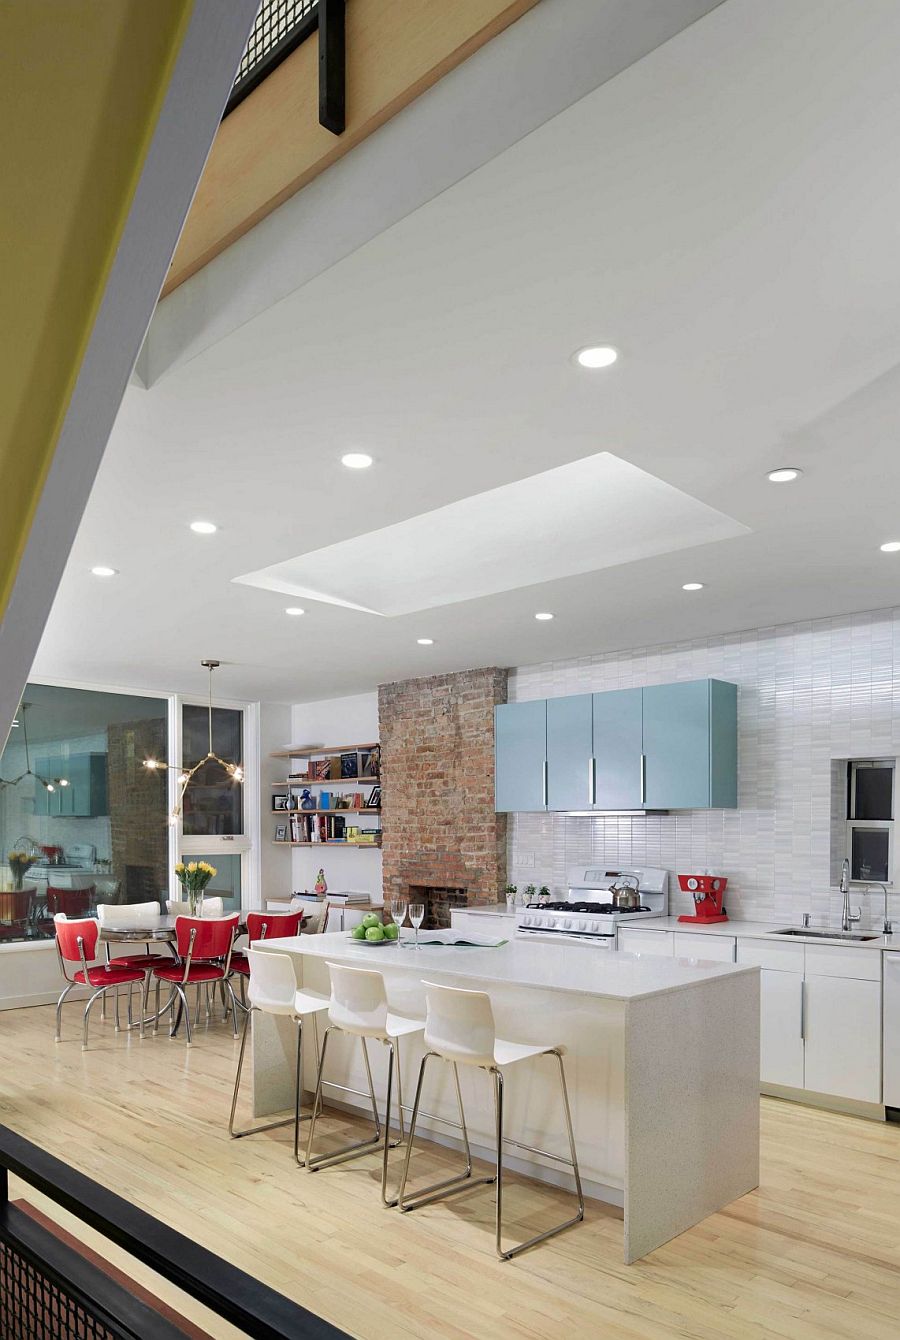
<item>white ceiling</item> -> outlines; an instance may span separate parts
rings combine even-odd
[[[202,690],[201,656],[221,658],[220,693],[287,702],[334,696],[407,675],[493,663],[514,665],[892,604],[900,591],[900,557],[879,553],[880,542],[900,537],[900,172],[900,7],[892,0],[822,5],[821,0],[732,0],[148,391],[129,387],[34,669],[39,675],[161,689]],[[366,535],[372,574],[388,567],[383,528],[605,451],[747,527],[746,534],[384,619],[334,605],[310,604],[301,620],[284,616],[285,596],[235,583],[233,578]],[[614,343],[622,355],[612,370],[588,374],[572,363],[571,352],[588,343]],[[804,468],[799,484],[771,486],[764,472],[783,463]],[[377,458],[370,472],[344,471],[338,457],[362,449]],[[197,516],[219,522],[219,534],[197,538],[186,527]],[[625,499],[610,498],[609,523],[621,527]],[[95,562],[120,569],[109,582],[88,575]],[[364,603],[379,604],[367,566]],[[680,586],[696,579],[707,587],[688,596]],[[569,518],[553,514],[561,539]]]

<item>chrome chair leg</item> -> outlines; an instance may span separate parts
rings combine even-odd
[[[120,1032],[119,998],[119,988],[115,987],[115,1031]]]
[[[96,990],[89,999],[85,1007],[83,1018],[83,1029],[82,1050],[86,1050],[88,1043],[88,1030],[90,1010],[97,998],[102,996],[106,988],[101,987]]]
[[[428,1060],[439,1057],[436,1052],[427,1052],[423,1057],[420,1067],[409,1132],[403,1171],[397,1203],[403,1214],[424,1205],[479,1185],[492,1184],[496,1179],[490,1175],[472,1180],[472,1161],[457,1064],[453,1063],[454,1078],[466,1163],[464,1172],[425,1187],[411,1199],[407,1199],[406,1190],[410,1161],[417,1125],[426,1068]]]
[[[190,1046],[192,1042],[192,1033],[189,1003],[183,986],[178,983],[172,983],[173,987],[180,1001],[180,1015],[173,1013],[173,1025],[169,1036],[175,1038],[182,1017],[184,1019],[186,1034],[186,1045]]]
[[[133,1028],[133,983],[128,983],[127,1004],[127,1018],[129,1031]]]
[[[60,995],[56,1007],[56,1027],[55,1042],[61,1041],[61,1009],[69,993],[73,988],[76,983],[69,983]]]
[[[310,1121],[310,1127],[307,1142],[306,1167],[309,1172],[314,1172],[323,1167],[357,1157],[376,1148],[382,1141],[382,1132],[366,1046],[365,1037],[361,1039],[367,1074],[375,1128],[374,1136],[366,1140],[353,1143],[333,1153],[320,1155],[313,1157],[312,1151],[320,1108],[326,1055],[329,1038],[335,1027],[331,1024],[324,1032],[321,1055],[319,1059],[316,1089]]]
[[[234,1040],[238,1038],[237,1013],[237,1001],[230,980],[223,980],[223,993],[226,988],[231,1000],[231,1005],[230,1012],[232,1020]],[[249,1018],[249,1006],[245,1016]]]
[[[298,1032],[296,1057],[297,1073],[295,1085],[294,1116],[239,1130],[235,1129],[235,1119],[247,1040],[251,1024],[252,1013],[256,1012],[256,1007],[251,1006],[246,1016],[242,1032],[228,1129],[231,1137],[237,1139],[293,1124],[295,1128],[294,1147],[294,1155],[301,1167],[303,1162],[298,1158],[298,1132],[300,1119],[300,1100],[301,1092],[300,1069],[302,1061],[302,1021],[297,1021]]]
[[[159,1029],[160,1007],[160,979],[156,977],[155,986],[155,1008],[154,1033],[158,1033]]]
[[[584,1197],[577,1161],[573,1129],[562,1055],[558,1049],[545,1054],[556,1056],[557,1060],[570,1153],[569,1161],[553,1156],[555,1160],[572,1168],[576,1185],[578,1212],[568,1219],[505,1250],[502,1246],[502,1159],[504,1138],[503,1131],[503,1077],[499,1069],[492,1070],[494,1079],[497,1150],[497,1161],[495,1235],[497,1256],[502,1260],[508,1260],[584,1220]],[[509,1141],[519,1147],[537,1152],[533,1147]]]

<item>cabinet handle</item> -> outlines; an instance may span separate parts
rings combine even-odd
[[[642,806],[646,803],[646,755],[642,753],[640,757],[640,802]]]
[[[805,1016],[806,1012],[805,999],[805,981],[801,981],[801,1000],[800,1023],[800,1039],[805,1041]]]
[[[588,783],[589,799],[589,804],[593,806],[596,800],[596,776],[595,767],[596,761],[594,757],[589,758],[589,779]]]
[[[542,765],[542,805],[546,808],[548,801],[548,762],[545,758]]]

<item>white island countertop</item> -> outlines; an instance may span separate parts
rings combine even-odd
[[[483,948],[431,945],[418,951],[406,947],[412,937],[390,945],[361,943],[342,931],[323,935],[268,939],[259,948],[282,950],[384,970],[385,966],[427,977],[429,973],[447,973],[484,982],[529,987],[596,998],[624,1001],[640,1000],[709,983],[713,979],[757,972],[757,968],[721,962],[696,963],[686,958],[644,957],[598,950],[594,945],[568,942],[564,945],[512,940],[496,948]]]

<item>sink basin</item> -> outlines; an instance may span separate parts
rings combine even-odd
[[[876,933],[854,932],[845,932],[841,930],[802,928],[790,928],[771,932],[775,935],[819,938],[825,939],[864,942],[879,939],[880,935]]]

